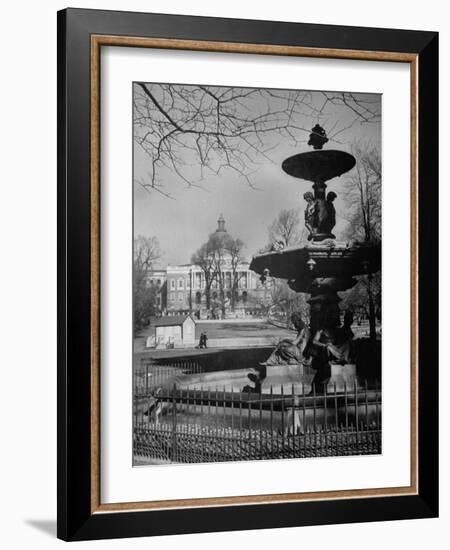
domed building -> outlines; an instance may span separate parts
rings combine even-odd
[[[219,266],[223,284],[219,284],[218,273],[214,273],[214,279],[210,285],[208,298],[205,268],[195,264],[167,265],[165,270],[154,270],[148,273],[148,285],[159,285],[160,291],[157,298],[157,307],[162,313],[171,314],[191,313],[198,319],[242,318],[261,315],[265,306],[270,300],[270,289],[260,281],[260,276],[249,269],[250,262],[246,261],[233,259],[230,254],[225,253]],[[229,236],[222,213],[217,220],[217,227],[210,238],[225,238]]]

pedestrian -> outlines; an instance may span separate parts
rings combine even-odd
[[[200,350],[201,349],[203,348],[203,338],[204,334],[202,331],[199,338],[199,342],[198,346]]]

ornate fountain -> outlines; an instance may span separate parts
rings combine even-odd
[[[309,234],[307,240],[299,245],[256,255],[252,260],[250,268],[261,276],[263,283],[268,276],[287,280],[290,288],[297,292],[309,294],[311,339],[320,331],[324,330],[337,332],[340,326],[340,313],[338,292],[347,290],[356,284],[355,275],[371,274],[379,270],[381,265],[381,246],[370,243],[363,243],[339,241],[333,233],[336,222],[336,211],[333,203],[337,195],[334,191],[326,192],[328,182],[352,169],[357,162],[351,154],[337,150],[323,150],[323,146],[328,140],[324,130],[317,124],[312,130],[308,144],[313,147],[313,151],[300,153],[286,159],[282,164],[282,169],[291,176],[312,182],[312,190],[303,194],[306,202],[305,213],[305,225]],[[321,377],[325,380],[327,372],[323,372]]]

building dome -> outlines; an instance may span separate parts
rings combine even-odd
[[[225,228],[225,222],[224,218],[222,214],[220,214],[220,216],[218,220],[217,219],[218,226],[216,230],[216,233],[225,233],[227,232]]]

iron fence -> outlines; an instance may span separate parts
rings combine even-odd
[[[138,397],[148,395],[160,387],[175,383],[184,375],[197,374],[204,372],[202,366],[194,361],[175,361],[168,364],[160,364],[155,362],[150,358],[141,358],[139,365],[135,367],[134,374],[134,395]]]
[[[184,386],[185,375],[201,374],[201,366],[184,362],[176,365],[155,365],[148,363],[140,366],[135,373],[134,402],[134,464],[144,464],[166,462],[194,463],[292,458],[377,454],[381,452],[381,387],[376,383],[370,386],[355,381],[350,387],[345,383],[324,385],[322,392],[316,393],[315,388],[301,384],[263,388],[263,393],[245,392],[224,388],[202,388],[200,376],[195,387]],[[191,384],[196,377],[189,376]]]
[[[297,458],[375,454],[380,453],[381,441],[380,430],[373,428],[358,429],[352,426],[348,429],[342,426],[325,429],[321,426],[314,428],[309,425],[303,433],[283,435],[279,432],[264,430],[233,430],[229,428],[216,430],[207,427],[183,425],[172,426],[164,425],[137,426],[134,431],[135,439],[134,453],[137,463],[143,464],[160,461],[165,462],[194,463],[277,459],[284,458]]]

